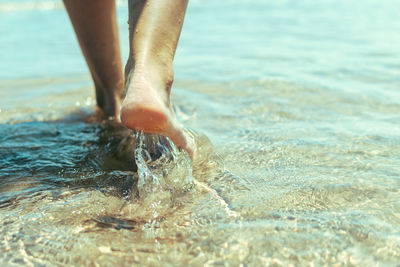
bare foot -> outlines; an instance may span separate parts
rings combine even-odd
[[[193,160],[195,149],[194,140],[183,131],[183,128],[178,121],[172,108],[170,102],[170,90],[172,83],[172,74],[168,78],[164,80],[148,71],[136,69],[129,74],[125,87],[126,95],[121,108],[121,122],[127,127],[134,130],[141,130],[146,133],[163,135],[168,137],[177,146],[185,150]]]

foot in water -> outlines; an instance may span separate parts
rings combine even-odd
[[[146,133],[163,135],[168,137],[177,147],[185,150],[193,160],[195,152],[194,140],[186,133],[178,121],[170,103],[170,92],[173,80],[173,61],[182,26],[188,0],[161,0],[157,1],[129,0],[129,8],[130,52],[128,62],[125,68],[125,98],[122,104],[120,114],[121,122],[127,127],[134,130],[141,130]]]
[[[161,73],[156,71],[156,72],[147,71],[143,68],[135,66],[128,75],[125,87],[126,95],[121,108],[121,122],[127,127],[134,130],[141,130],[146,133],[163,135],[168,137],[176,146],[185,150],[193,160],[195,149],[194,140],[184,131],[182,126],[178,121],[172,108],[170,101],[170,90],[172,83],[173,75],[155,75],[151,73]],[[166,76],[168,78],[160,78]]]

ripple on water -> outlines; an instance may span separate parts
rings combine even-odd
[[[42,264],[48,262],[57,262],[67,264],[87,264],[95,258],[79,257],[79,253],[83,248],[95,255],[120,251],[121,255],[156,253],[151,242],[158,239],[160,244],[168,240],[179,239],[181,226],[186,235],[191,224],[198,225],[203,219],[190,220],[191,205],[197,201],[195,195],[210,196],[210,203],[228,217],[235,213],[229,205],[229,194],[235,193],[223,184],[224,177],[236,184],[238,179],[222,168],[217,156],[213,154],[211,144],[206,138],[191,132],[199,146],[197,165],[193,173],[202,184],[198,184],[193,180],[191,162],[186,153],[179,151],[167,138],[133,133],[116,125],[76,122],[52,122],[18,123],[1,128],[3,140],[0,144],[0,165],[5,178],[0,181],[1,212],[4,219],[1,224],[0,231],[4,239],[0,246],[2,253],[1,261],[19,264]],[[127,239],[134,240],[145,239],[144,243],[126,249]],[[115,230],[128,229],[129,233],[119,233],[119,241],[115,241]],[[113,245],[103,246],[112,239]],[[168,228],[160,228],[163,222]],[[103,235],[97,235],[98,231],[103,231]],[[18,149],[18,153],[8,153]],[[213,182],[208,184],[209,177]]]

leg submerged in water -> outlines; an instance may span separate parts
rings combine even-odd
[[[126,95],[121,108],[121,121],[126,127],[144,132],[164,135],[168,137],[179,147],[187,151],[189,155],[193,158],[195,147],[194,141],[184,132],[175,115],[170,102],[170,92],[173,81],[173,60],[180,34],[188,0],[129,0],[130,52],[128,62],[125,69],[125,91]]]

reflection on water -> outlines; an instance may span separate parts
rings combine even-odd
[[[191,130],[199,150],[193,164],[165,138],[136,134],[118,125],[95,118],[92,85],[65,11],[57,1],[0,0],[0,28],[4,53],[0,54],[0,182],[0,265],[66,265],[70,266],[117,265],[164,265],[253,266],[372,265],[397,266],[400,261],[400,124],[400,72],[399,19],[400,7],[396,0],[276,1],[255,0],[191,1],[175,62],[176,77],[173,90],[173,99],[178,119]],[[122,51],[127,52],[127,7],[122,3],[118,8]]]

